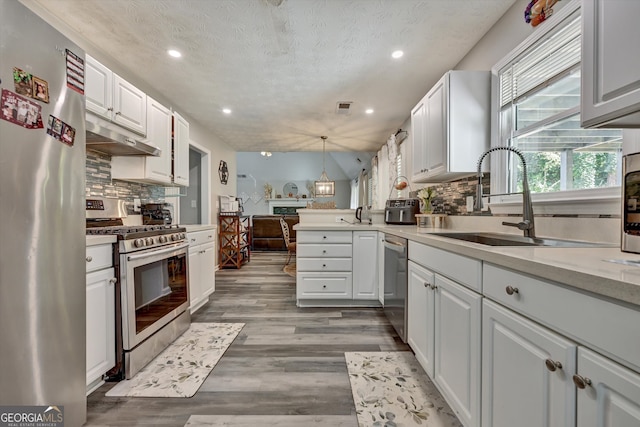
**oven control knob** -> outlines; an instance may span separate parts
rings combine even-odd
[[[159,242],[162,243],[166,243],[168,240],[166,236],[163,235],[159,237]]]
[[[152,237],[148,237],[146,240],[146,245],[149,246],[153,245],[154,243],[154,239]]]
[[[181,239],[185,239],[186,238],[186,234],[184,233],[180,233],[180,237]]]
[[[172,234],[171,236],[171,240],[174,241],[180,240],[179,239],[179,235],[177,234]]]
[[[145,244],[144,240],[142,239],[135,239],[134,242],[134,246],[140,248],[138,247],[143,247]]]

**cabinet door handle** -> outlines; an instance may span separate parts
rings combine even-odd
[[[588,378],[580,376],[581,375],[574,374],[573,377],[573,381],[576,387],[580,389],[584,389],[588,386],[592,386],[592,381]]]
[[[558,369],[562,369],[562,363],[558,361],[555,361],[549,358],[545,360],[545,364],[548,370],[552,372],[554,372]]]
[[[513,287],[510,285],[506,287],[506,292],[508,295],[519,294],[519,290],[517,287]]]
[[[92,256],[87,256],[86,259],[87,262],[92,262],[93,258],[92,260]]]

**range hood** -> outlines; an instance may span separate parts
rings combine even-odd
[[[119,132],[113,127],[109,127],[87,120],[86,123],[86,142],[87,148],[114,156],[158,156],[162,153],[159,148],[134,139]]]

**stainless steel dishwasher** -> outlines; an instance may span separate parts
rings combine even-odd
[[[384,239],[384,313],[398,334],[402,341],[406,343],[407,337],[406,333],[407,317],[407,309],[406,311],[408,280],[407,274],[408,256],[408,246],[407,239],[402,238],[389,234],[385,234]]]

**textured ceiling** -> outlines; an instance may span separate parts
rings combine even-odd
[[[409,116],[410,110],[445,71],[454,66],[516,0],[27,0],[38,4],[62,21],[93,45],[168,98],[182,111],[238,151],[322,151],[321,135],[329,135],[326,151],[377,151],[391,133],[395,132]],[[350,115],[335,114],[338,101],[353,101]],[[183,58],[171,60],[165,53],[170,47],[182,51]],[[399,60],[392,60],[390,53],[401,48],[406,54]],[[232,115],[222,114],[223,107],[233,109]],[[365,115],[365,108],[374,108],[375,114]]]

